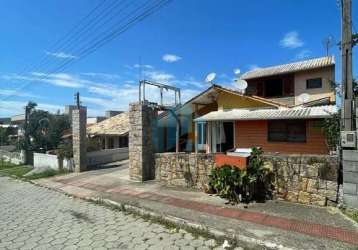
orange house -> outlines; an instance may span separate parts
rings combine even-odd
[[[237,148],[244,148],[261,147],[265,153],[304,154],[318,154],[322,155],[330,153],[329,152],[322,126],[323,119],[330,117],[337,112],[335,105],[328,105],[324,106],[303,107],[271,109],[242,109],[222,110],[211,112],[194,120],[199,127],[205,125],[205,142],[206,146],[204,151],[208,153],[226,152],[231,150],[225,146],[229,142],[233,142],[233,150]],[[228,129],[232,129],[231,133]]]

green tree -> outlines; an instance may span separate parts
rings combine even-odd
[[[46,111],[36,109],[37,104],[30,101],[27,107],[28,120],[24,127],[25,133],[25,137],[23,142],[20,142],[20,147],[24,149],[31,150],[39,152],[55,149],[57,148],[60,142],[63,131],[70,128],[70,124],[69,119],[67,115],[56,114],[52,114]]]
[[[13,127],[0,127],[0,145],[6,145],[10,144],[9,136],[11,135],[15,135],[16,133],[16,129]]]

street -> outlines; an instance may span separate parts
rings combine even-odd
[[[214,240],[197,237],[183,230],[168,229],[162,225],[156,224],[123,212],[112,210],[100,205],[73,198],[57,192],[28,183],[7,178],[0,176],[0,249],[209,249],[217,246]]]

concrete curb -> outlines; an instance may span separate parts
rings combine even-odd
[[[58,188],[50,187],[37,182],[31,180],[30,182],[35,185],[41,187],[61,193],[76,198],[87,201],[94,202],[99,202],[105,205],[125,210],[129,212],[134,212],[143,216],[149,216],[153,218],[160,219],[172,223],[185,230],[185,228],[189,228],[201,230],[204,230],[215,237],[215,238],[232,240],[241,242],[246,243],[252,245],[257,245],[265,248],[263,249],[282,250],[295,250],[295,248],[287,247],[273,242],[261,240],[246,236],[228,232],[221,231],[214,228],[211,228],[199,223],[191,221],[181,218],[164,214],[160,214],[147,209],[132,205],[124,203],[117,202],[109,199],[104,199],[100,197],[82,197],[70,194]]]

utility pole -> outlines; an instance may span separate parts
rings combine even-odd
[[[341,44],[342,66],[342,122],[342,131],[350,131],[354,130],[353,115],[354,112],[353,107],[353,88],[352,65],[352,50],[353,46],[352,33],[351,3],[351,0],[342,0],[342,39]]]
[[[29,141],[28,127],[29,119],[30,108],[28,104],[25,107],[25,113],[24,128],[23,126],[24,132],[24,142],[25,150],[28,150],[30,142]]]
[[[341,140],[342,154],[343,180],[343,201],[345,206],[353,208],[358,208],[358,166],[357,133],[356,127],[358,122],[354,122],[357,115],[357,100],[354,96],[353,91],[352,57],[352,51],[353,47],[357,42],[357,34],[352,35],[352,27],[351,8],[352,0],[341,0],[342,6],[342,39],[341,43],[342,65],[342,123],[341,132],[342,136]]]

